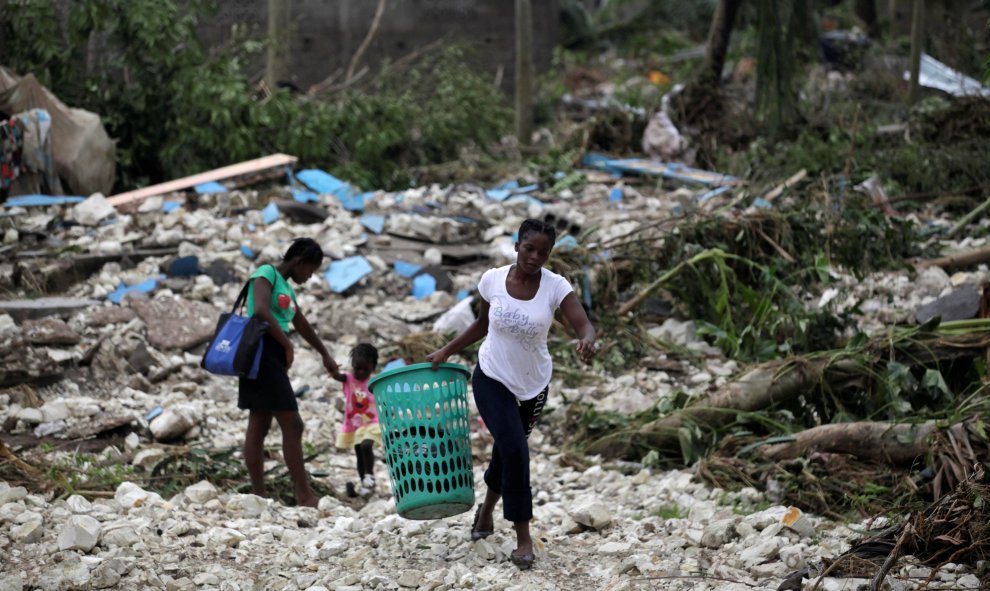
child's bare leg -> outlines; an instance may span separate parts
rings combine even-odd
[[[283,455],[294,485],[297,505],[302,506],[317,507],[318,499],[310,489],[304,464],[302,449],[302,437],[304,425],[298,411],[278,411],[273,414],[281,427],[283,442]]]
[[[477,531],[494,531],[494,520],[493,515],[495,507],[502,496],[488,487],[486,496],[480,508],[478,521],[474,529]]]
[[[273,415],[271,411],[257,410],[250,410],[248,423],[243,450],[245,464],[250,478],[253,494],[263,497],[267,496],[263,475],[264,474],[263,465],[264,441],[269,431]]]

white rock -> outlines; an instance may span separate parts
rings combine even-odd
[[[978,589],[982,586],[979,578],[973,574],[966,574],[956,579],[956,587],[964,589]]]
[[[207,537],[211,543],[231,547],[235,547],[248,538],[242,533],[232,528],[220,527],[214,527],[207,531]]]
[[[202,416],[193,406],[185,404],[168,407],[157,417],[151,421],[149,428],[157,441],[167,441],[176,439],[184,435],[200,422]]]
[[[602,504],[596,501],[592,501],[579,505],[569,513],[572,519],[579,524],[598,530],[608,526],[612,521],[612,517],[608,509]]]
[[[226,511],[233,513],[240,514],[251,517],[256,517],[262,514],[269,506],[270,501],[261,497],[251,494],[238,494],[232,496],[226,505]]]
[[[20,486],[3,488],[0,485],[0,507],[8,503],[12,503],[23,499],[27,496],[27,492],[25,488]]]
[[[80,550],[88,553],[98,542],[102,524],[95,519],[87,515],[77,515],[70,518],[63,527],[58,539],[58,546],[60,550]]]
[[[66,504],[71,511],[76,514],[88,514],[92,509],[92,503],[80,495],[72,495],[66,499]]]
[[[779,554],[782,538],[772,538],[768,539],[760,538],[756,539],[750,538],[753,542],[738,553],[738,556],[746,568],[765,562],[775,560]]]
[[[203,504],[218,497],[218,491],[214,485],[209,482],[204,480],[190,486],[185,489],[185,495],[192,503]]]
[[[131,547],[143,541],[141,535],[137,532],[132,524],[124,522],[105,526],[101,536],[103,545],[107,547]]]
[[[623,542],[609,541],[599,546],[598,551],[603,554],[608,555],[628,555],[632,548],[632,544],[627,542]]]
[[[137,433],[131,431],[126,437],[124,443],[125,450],[129,452],[133,452],[139,448],[140,444],[140,438]]]
[[[87,226],[94,226],[103,220],[115,214],[116,210],[105,198],[101,193],[95,193],[85,200],[72,207],[70,214],[71,218],[78,223]]]
[[[425,250],[423,256],[426,262],[431,265],[440,265],[442,262],[442,252],[436,248],[432,247]]]
[[[129,509],[145,505],[151,497],[151,493],[144,490],[136,484],[129,482],[124,482],[120,484],[115,492],[115,499],[118,504],[125,509]]]
[[[132,465],[140,466],[150,471],[154,466],[167,456],[167,454],[165,450],[158,448],[147,448],[141,450],[136,453],[132,461]]]
[[[40,409],[43,414],[45,422],[53,422],[68,419],[70,415],[68,406],[64,401],[56,400],[46,402]]]
[[[16,418],[19,420],[31,425],[36,425],[44,422],[44,415],[42,410],[38,408],[24,408],[17,413]]]
[[[91,571],[90,585],[92,589],[106,589],[114,587],[121,581],[121,572],[113,567],[109,562],[103,562]]]
[[[25,584],[24,578],[19,574],[8,574],[0,573],[0,591],[23,591]]]
[[[701,545],[708,548],[719,548],[738,536],[735,519],[725,519],[711,522],[704,528],[701,540]]]
[[[34,543],[40,541],[44,532],[44,525],[42,519],[34,519],[15,526],[10,530],[10,536],[12,540],[22,543]]]
[[[399,587],[416,589],[418,587],[423,578],[423,572],[416,570],[408,569],[403,571],[398,580]]]

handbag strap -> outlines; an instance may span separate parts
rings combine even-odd
[[[240,309],[246,305],[247,295],[252,282],[255,278],[249,278],[243,287],[235,301],[232,309],[232,313],[236,313]],[[266,266],[271,266],[275,273],[275,281],[277,282],[278,278],[280,275],[277,269],[273,264],[269,264]],[[263,265],[262,268],[267,265]],[[274,289],[274,283],[273,285],[273,291]]]

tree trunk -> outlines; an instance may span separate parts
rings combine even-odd
[[[823,382],[830,371],[839,372],[855,371],[858,366],[851,362],[819,358],[811,360],[789,361],[772,361],[755,368],[736,381],[725,385],[720,390],[699,399],[687,407],[643,426],[632,434],[614,433],[592,442],[586,450],[588,454],[599,454],[609,457],[631,456],[641,449],[657,449],[677,452],[680,448],[679,429],[689,424],[697,424],[712,430],[733,421],[737,412],[748,412],[761,410],[776,404],[788,402],[810,391]]]
[[[268,27],[269,45],[267,50],[265,80],[269,88],[273,90],[277,88],[279,82],[287,81],[289,77],[289,53],[290,43],[289,30],[291,15],[291,0],[268,0]]]
[[[910,66],[911,70],[910,79],[909,104],[913,104],[917,102],[920,92],[919,80],[921,55],[924,42],[924,36],[925,0],[914,0],[914,5],[912,23],[911,46]]]
[[[907,466],[929,453],[931,446],[930,439],[937,429],[934,420],[918,424],[904,424],[869,422],[862,422],[827,424],[812,428],[795,434],[795,441],[764,447],[762,453],[767,459],[777,461],[797,458],[810,451],[847,454],[866,460],[886,463],[897,466]]]
[[[719,87],[726,56],[731,40],[731,35],[735,25],[736,16],[744,0],[720,0],[715,12],[709,32],[706,53],[700,68],[697,83],[703,86]]]
[[[531,143],[533,128],[533,43],[532,10],[531,0],[515,0],[516,59],[515,86],[515,129],[517,138],[520,145],[527,146]]]
[[[863,23],[868,36],[873,39],[881,39],[881,31],[876,4],[876,0],[856,0],[855,5],[855,12],[857,16]]]

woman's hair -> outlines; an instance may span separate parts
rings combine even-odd
[[[528,232],[535,232],[545,235],[549,240],[552,246],[556,241],[556,229],[552,224],[536,219],[531,218],[523,221],[518,230],[518,240],[523,241]]]
[[[350,353],[350,357],[352,362],[359,360],[368,361],[372,367],[376,367],[378,362],[378,351],[373,345],[366,343],[360,343],[353,348]]]
[[[300,263],[313,263],[317,265],[322,264],[324,254],[321,246],[313,238],[298,238],[293,241],[284,255],[283,260],[290,261],[294,259]]]

